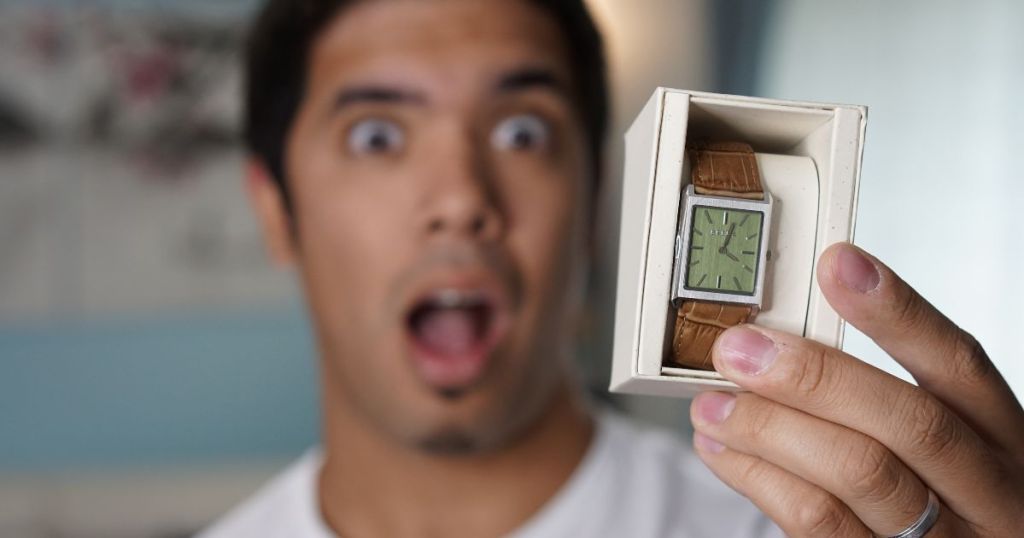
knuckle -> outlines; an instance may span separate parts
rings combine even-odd
[[[755,443],[760,443],[770,439],[771,433],[773,429],[773,425],[776,421],[776,412],[775,405],[750,405],[746,407],[746,431],[745,433],[746,437]]]
[[[869,442],[864,445],[851,446],[850,453],[846,463],[842,465],[841,471],[850,490],[851,494],[857,498],[883,502],[894,497],[903,484],[903,475],[901,466],[893,454],[882,445],[876,442]]]
[[[844,506],[834,497],[828,494],[823,494],[807,503],[801,503],[794,507],[794,526],[799,536],[817,537],[822,536],[844,536],[847,523],[847,512]]]
[[[973,335],[962,330],[958,330],[953,345],[952,361],[953,374],[957,380],[968,385],[984,383],[989,380],[996,371],[995,367],[988,357],[983,347]]]
[[[930,460],[947,460],[958,443],[957,433],[958,429],[955,417],[940,404],[929,396],[921,393],[916,393],[908,405],[908,411],[911,427],[906,430],[910,437],[908,445],[913,447],[919,457]]]
[[[739,483],[744,484],[754,484],[763,483],[768,469],[767,465],[763,461],[752,458],[738,470],[738,475]]]
[[[822,396],[819,392],[826,383],[829,370],[826,366],[829,352],[822,346],[815,346],[803,354],[803,360],[799,361],[792,371],[790,384],[797,395],[804,399],[811,399]]]
[[[903,330],[913,331],[924,319],[924,314],[927,308],[927,303],[918,294],[905,284],[901,285],[892,302],[892,316],[891,320],[894,325]]]

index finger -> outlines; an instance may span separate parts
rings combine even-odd
[[[743,388],[784,405],[862,433],[882,443],[909,467],[962,517],[977,517],[979,521],[993,520],[1003,508],[1000,503],[1011,497],[1004,479],[1002,465],[989,446],[965,423],[927,392],[840,351],[817,342],[786,333],[753,326],[742,326],[729,329],[719,337],[713,350],[714,365],[721,374]],[[965,485],[981,485],[978,491],[965,491]]]
[[[872,256],[850,244],[840,243],[826,250],[819,261],[818,280],[822,292],[838,314],[859,329],[908,370],[922,387],[952,409],[984,438],[1007,450],[1024,445],[1024,412],[1006,382],[976,340],[941,313],[890,269]]]

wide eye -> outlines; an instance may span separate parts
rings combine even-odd
[[[544,119],[532,114],[524,114],[506,118],[497,125],[492,134],[492,145],[497,149],[502,150],[521,151],[547,147],[550,141],[551,129],[549,125]]]
[[[347,142],[349,150],[354,154],[376,154],[394,152],[401,150],[405,142],[405,135],[402,127],[392,121],[376,118],[360,120],[350,129]]]

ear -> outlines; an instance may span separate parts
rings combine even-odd
[[[248,157],[245,167],[245,186],[250,204],[261,226],[267,252],[274,265],[281,267],[293,265],[296,261],[296,246],[289,215],[285,207],[283,195],[264,164],[259,159]]]

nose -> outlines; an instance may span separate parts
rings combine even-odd
[[[489,242],[498,240],[504,231],[504,223],[495,183],[485,159],[479,156],[468,146],[465,151],[450,153],[434,167],[434,180],[430,182],[426,195],[425,232],[428,238],[450,238],[467,239],[479,242]]]

